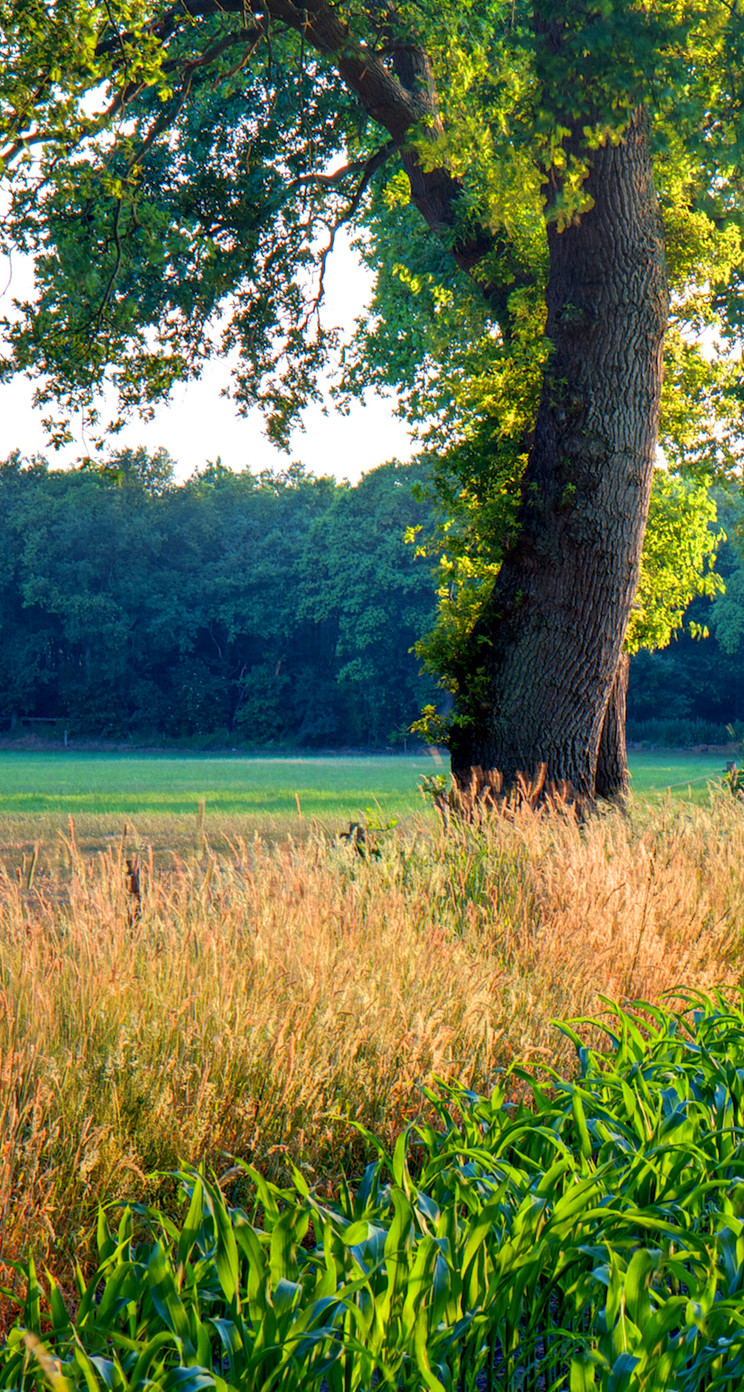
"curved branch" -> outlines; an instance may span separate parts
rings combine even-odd
[[[299,34],[302,40],[332,62],[348,90],[356,96],[369,118],[388,132],[391,147],[397,148],[411,187],[411,200],[431,230],[443,239],[458,266],[475,281],[505,333],[509,322],[507,301],[513,287],[521,282],[520,268],[513,259],[509,243],[471,215],[463,216],[463,184],[441,163],[430,169],[419,153],[427,132],[437,134],[441,129],[436,89],[428,57],[412,35],[410,44],[398,41],[386,51],[357,41],[343,17],[341,7],[326,0],[255,0],[248,10],[246,0],[176,0],[150,21],[143,34],[156,38],[167,49],[168,41],[184,25],[219,16],[241,15],[243,28],[217,40],[199,57],[186,60],[164,54],[164,71],[180,70],[183,74],[213,62],[230,47],[246,45],[239,67],[263,39],[268,43],[270,23],[275,22]],[[138,35],[117,33],[104,38],[95,49],[98,57],[112,59],[116,68],[118,52],[126,61],[126,43],[136,41]],[[131,101],[138,88],[133,84],[120,93],[107,115],[114,115]],[[485,273],[484,263],[496,253],[500,268],[498,277]],[[18,141],[15,149],[43,140],[43,134],[36,132]],[[253,25],[246,24],[250,11]]]
[[[303,322],[303,328],[307,328],[312,317],[318,314],[324,295],[326,270],[328,259],[334,247],[336,237],[341,227],[351,220],[358,208],[364,193],[376,170],[380,168],[397,148],[394,142],[390,141],[379,149],[363,164],[349,165],[329,176],[315,176],[316,180],[327,185],[339,181],[341,177],[362,167],[362,176],[350,202],[329,227],[329,239],[319,258],[318,290],[308,310]]]
[[[359,173],[362,178],[344,217],[344,222],[356,211],[363,194],[374,174],[398,148],[395,142],[390,140],[365,161],[359,160],[351,162],[328,174],[316,172],[299,176],[285,186],[289,192],[313,183],[323,188],[330,188],[342,184],[345,179],[352,175]]]

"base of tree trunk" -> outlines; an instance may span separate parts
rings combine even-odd
[[[468,821],[474,821],[490,812],[527,807],[533,810],[542,807],[582,816],[590,809],[587,799],[577,794],[568,781],[551,782],[547,778],[547,765],[543,763],[532,777],[519,773],[507,784],[499,770],[474,766],[466,770],[452,770],[452,788],[448,797],[448,811]]]
[[[608,800],[622,800],[628,795],[629,789],[626,742],[626,707],[629,672],[629,654],[622,653],[605,714],[599,745],[595,788],[597,797]]]

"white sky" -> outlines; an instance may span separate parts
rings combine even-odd
[[[174,389],[172,403],[159,408],[152,423],[135,419],[111,441],[113,448],[145,446],[150,452],[163,445],[178,463],[177,476],[181,480],[219,455],[225,465],[237,469],[284,468],[291,459],[301,460],[311,471],[355,482],[360,474],[392,458],[407,460],[414,451],[408,430],[394,414],[395,401],[370,392],[366,403],[353,406],[348,416],[340,415],[329,400],[327,417],[319,405],[308,408],[303,417],[304,431],[295,431],[289,457],[276,450],[265,437],[260,413],[238,417],[232,402],[219,395],[230,379],[228,364],[216,360],[208,364],[200,381]],[[49,412],[32,407],[33,384],[20,376],[7,386],[0,386],[0,461],[17,447],[24,456],[43,452],[53,467],[72,465],[88,451],[80,423],[75,427],[76,439],[70,447],[55,452],[47,442],[41,418]],[[325,320],[349,331],[371,292],[371,278],[347,243],[339,238],[327,268]],[[11,282],[0,302],[5,313],[9,299],[29,297],[33,283],[29,262],[15,256]],[[9,267],[0,260],[0,296],[8,278]]]

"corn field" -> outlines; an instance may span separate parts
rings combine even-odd
[[[593,1049],[572,1026],[565,1030],[578,1049],[579,1078],[552,1077],[550,1088],[518,1067],[526,1099],[508,1108],[503,1086],[485,1099],[453,1084],[428,1093],[439,1122],[403,1131],[391,1155],[382,1149],[357,1188],[344,1187],[338,1203],[322,1202],[296,1170],[290,1187],[279,1187],[252,1171],[256,1200],[252,1214],[229,1204],[214,1181],[195,1171],[178,1177],[187,1209],[180,1222],[144,1205],[114,1205],[98,1213],[98,1269],[88,1283],[80,1273],[73,1314],[53,1280],[44,1319],[35,1270],[30,1271],[22,1322],[10,1335],[3,1357],[3,1387],[125,1391],[160,1388],[185,1392],[320,1388],[341,1392],[376,1388],[523,1392],[589,1389],[697,1392],[699,1388],[740,1389],[744,1374],[744,1132],[744,1008],[719,996],[693,998],[686,1011],[614,1008],[602,1025],[607,1047]]]

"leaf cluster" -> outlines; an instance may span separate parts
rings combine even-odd
[[[295,7],[273,3],[251,15],[203,1],[177,14],[141,0],[105,5],[71,0],[50,14],[34,4],[12,7],[5,33],[9,59],[0,89],[10,207],[3,237],[37,254],[38,304],[17,306],[7,319],[7,375],[20,368],[33,375],[58,441],[70,411],[84,407],[96,421],[95,396],[106,383],[116,389],[122,411],[151,406],[216,352],[233,354],[236,398],[243,409],[262,404],[275,441],[286,444],[298,411],[321,395],[319,372],[338,360],[339,342],[319,314],[325,258],[340,224],[350,222],[378,283],[368,314],[339,361],[341,398],[376,385],[397,391],[400,411],[421,430],[434,486],[445,513],[442,629],[428,653],[445,674],[458,664],[446,650],[471,628],[512,524],[545,364],[546,180],[552,179],[550,216],[561,226],[590,211],[583,185],[593,149],[622,138],[630,114],[641,104],[647,111],[673,297],[660,440],[670,471],[701,483],[738,472],[744,398],[738,354],[744,269],[744,20],[735,5],[687,0],[562,0],[530,7],[512,0],[445,0],[435,7],[318,2],[311,25]],[[688,596],[707,585],[704,535],[696,524],[687,548]],[[648,581],[677,532],[663,521],[643,568]],[[441,211],[424,221],[412,205],[412,181],[431,199]],[[668,635],[683,602],[681,589],[666,615],[643,630]],[[380,90],[369,102],[355,63],[361,53]],[[320,24],[345,26],[340,48],[320,38]],[[97,107],[85,107],[98,83]]]

